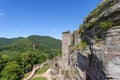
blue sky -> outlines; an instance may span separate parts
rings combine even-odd
[[[102,0],[0,0],[0,37],[5,37],[9,38],[18,37],[26,37],[30,35],[34,35],[51,36],[60,39],[61,39],[61,33],[64,31],[70,30],[72,31],[78,29],[80,24],[82,24],[82,23],[84,19],[101,1]]]

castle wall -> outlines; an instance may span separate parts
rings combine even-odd
[[[74,43],[75,47],[79,42],[80,44],[81,39],[79,35],[79,30],[77,30],[73,32],[74,36]]]

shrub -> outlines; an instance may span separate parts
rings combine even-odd
[[[113,22],[110,20],[102,22],[100,22],[99,26],[100,24],[100,29],[105,30],[113,26]]]
[[[96,18],[92,18],[86,25],[86,26],[87,29],[91,29],[93,25],[94,26],[96,23]]]
[[[92,23],[87,23],[86,26],[87,29],[90,29],[92,25],[90,24]]]
[[[78,45],[77,43],[76,49],[78,50],[82,50],[86,48],[87,46],[87,42],[85,41],[81,41]]]
[[[96,8],[89,14],[95,17],[97,17],[99,13],[99,7]]]
[[[83,25],[80,25],[79,28],[79,33],[80,33],[84,32]]]

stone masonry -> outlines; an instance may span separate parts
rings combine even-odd
[[[69,49],[68,48],[71,43],[71,36],[70,31],[66,31],[68,32],[63,32],[62,35],[62,65],[61,63],[62,67],[63,70],[68,70],[68,66],[69,60],[68,59],[69,55],[68,52],[69,54]]]

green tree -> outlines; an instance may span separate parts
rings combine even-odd
[[[21,60],[22,60],[22,67],[25,73],[28,72],[29,69],[30,69],[30,67],[28,67],[28,65],[30,66],[31,65],[31,58],[32,58],[32,55],[29,52],[22,53],[22,55],[21,55]],[[28,68],[29,68],[29,69]]]
[[[0,55],[0,73],[1,71],[7,63],[11,60],[9,56],[7,55]]]
[[[22,76],[22,71],[20,67],[19,66],[16,61],[11,62],[7,63],[7,64],[4,68],[1,73],[1,77],[8,80],[19,80]]]
[[[22,67],[24,71],[24,73],[28,72],[32,70],[34,63],[35,65],[36,60],[36,56],[30,52],[28,51],[26,52],[21,54],[21,60],[22,64],[21,62],[22,66]]]

